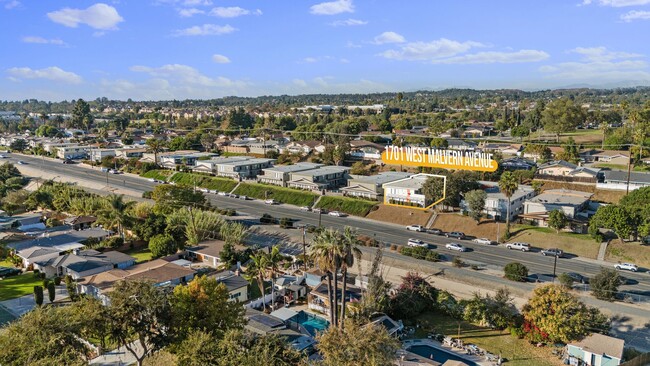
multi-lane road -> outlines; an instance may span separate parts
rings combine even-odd
[[[387,245],[394,244],[405,245],[409,238],[417,238],[431,244],[432,248],[448,258],[458,255],[465,261],[483,264],[490,267],[501,267],[510,262],[517,261],[527,266],[530,273],[551,275],[554,269],[554,258],[542,256],[534,247],[530,252],[524,252],[509,250],[502,246],[492,246],[476,244],[469,241],[462,241],[463,245],[469,248],[469,252],[459,253],[445,249],[445,244],[459,241],[457,240],[431,234],[408,231],[401,226],[355,217],[337,217],[302,211],[297,207],[286,205],[267,205],[261,200],[243,200],[211,194],[207,194],[209,200],[218,207],[235,209],[240,212],[256,216],[267,213],[275,217],[288,217],[300,220],[300,223],[338,228],[349,226],[355,227],[359,233],[373,237]],[[16,164],[19,160],[27,164],[22,167],[29,167],[32,176],[34,171],[45,171],[52,175],[64,177],[69,180],[91,181],[107,190],[114,188],[124,188],[137,194],[152,190],[158,184],[143,178],[125,174],[116,175],[103,172],[99,168],[92,169],[74,164],[64,164],[56,160],[16,154],[6,154],[5,160]],[[569,257],[557,259],[555,273],[574,272],[590,277],[598,273],[601,267],[615,265]],[[622,275],[630,279],[629,284],[621,286],[622,291],[650,297],[650,270],[642,269],[636,273],[622,271]],[[460,226],[457,231],[464,231]],[[22,165],[15,165],[20,169]]]

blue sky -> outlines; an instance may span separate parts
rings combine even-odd
[[[650,41],[650,0],[494,0],[414,0],[256,1],[182,0],[56,1],[0,0],[0,43],[4,52],[0,62],[0,99],[11,100],[30,98],[53,100],[102,97],[141,100],[211,98],[233,95],[245,96],[316,93],[359,93],[444,88],[448,87],[540,89],[581,85],[604,87],[639,85],[650,85]]]

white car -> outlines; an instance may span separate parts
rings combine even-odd
[[[619,263],[615,265],[615,269],[620,270],[627,270],[629,271],[636,272],[638,269],[637,265],[632,263]]]
[[[331,216],[341,217],[345,217],[346,215],[347,214],[337,211],[332,211],[327,214]]]
[[[2,159],[6,158],[6,156],[4,155],[0,155],[1,160]]]
[[[423,241],[419,239],[409,238],[411,239],[408,239],[407,245],[411,247],[428,247],[428,244]]]
[[[472,240],[475,243],[485,245],[492,245],[493,241],[490,240],[486,238],[477,238]]]
[[[419,225],[408,225],[410,226],[406,226],[406,230],[420,232],[425,232],[426,230],[427,229],[423,226]]]
[[[278,203],[273,199],[269,199],[265,201],[265,204],[272,205],[274,205]]]
[[[227,196],[227,193],[225,192],[221,192],[221,191],[217,193],[217,195],[222,196]]]
[[[506,246],[507,249],[521,250],[522,251],[527,252],[530,250],[530,246],[528,243],[514,242],[512,243],[507,243]]]
[[[466,248],[462,245],[458,243],[448,243],[450,244],[446,244],[445,248],[451,250],[459,251],[461,252],[465,252],[466,250]]]
[[[18,161],[17,164],[21,165],[25,165],[28,164],[22,161]]]
[[[307,206],[304,206],[300,207],[300,210],[303,211],[310,211],[312,210],[311,207]]]

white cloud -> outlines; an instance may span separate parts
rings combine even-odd
[[[470,41],[460,42],[443,38],[429,42],[410,42],[400,47],[400,49],[394,49],[385,51],[380,55],[388,59],[417,61],[432,61],[455,56],[468,51],[473,48],[478,47],[485,47],[485,45],[478,42]]]
[[[205,24],[200,26],[195,26],[183,29],[177,30],[174,33],[174,35],[179,36],[195,36],[218,35],[228,34],[237,30],[237,29],[229,25],[222,26],[214,24]]]
[[[292,80],[292,83],[297,86],[300,87],[304,88],[308,86],[307,82],[305,80],[301,79],[296,79]]]
[[[352,4],[352,0],[335,0],[337,1],[325,2],[317,4],[310,7],[310,13],[318,15],[333,15],[347,12],[352,14],[354,11],[354,5]]]
[[[46,44],[63,45],[65,45],[65,42],[59,39],[47,39],[42,37],[36,36],[26,36],[21,39],[24,43]]]
[[[625,59],[642,57],[642,55],[638,54],[623,52],[608,51],[605,47],[601,46],[599,47],[578,47],[569,51],[569,52],[578,54],[582,55],[584,60],[589,61],[595,62],[602,61],[610,61],[618,59]]]
[[[185,0],[182,2],[184,6],[208,6],[212,5],[212,1],[208,0]]]
[[[650,20],[650,11],[643,11],[633,10],[620,16],[620,19],[626,22],[631,22],[637,20]]]
[[[191,17],[194,15],[199,14],[203,14],[205,13],[203,10],[195,8],[186,8],[184,9],[179,9],[178,12],[181,17]]]
[[[552,65],[546,65],[539,68],[539,71],[547,75],[548,78],[564,80],[592,82],[596,80],[613,82],[620,81],[650,81],[649,64],[645,61],[636,59],[643,56],[637,54],[622,52],[609,51],[605,47],[583,48],[579,47],[569,52],[582,55],[582,61],[565,62]]]
[[[328,24],[335,27],[344,26],[355,26],[364,25],[368,24],[368,21],[366,21],[355,19],[350,18],[351,19],[342,20],[338,20],[330,23]]]
[[[619,7],[637,6],[650,4],[650,0],[597,0],[598,4],[602,6]],[[581,5],[590,5],[594,1],[590,0],[585,0]]]
[[[233,87],[246,85],[244,84],[246,83],[234,81],[224,77],[219,77],[213,78],[200,73],[197,69],[186,65],[178,64],[167,64],[160,67],[152,67],[135,65],[129,69],[134,72],[142,72],[154,77],[168,79],[181,84],[208,87]]]
[[[349,41],[347,42],[345,47],[348,48],[361,48],[362,46],[351,41]]]
[[[48,18],[54,22],[69,27],[76,28],[80,24],[85,24],[95,29],[106,30],[110,30],[117,29],[117,24],[124,20],[114,7],[101,3],[97,3],[85,9],[80,9],[66,8],[53,12],[47,13]]]
[[[345,58],[342,58],[338,61],[345,64],[350,63],[350,60],[349,60]]]
[[[226,56],[218,54],[214,54],[212,57],[212,59],[215,63],[224,64],[230,63],[232,61]]]
[[[516,63],[537,62],[550,58],[547,52],[536,50],[520,50],[513,52],[507,52],[487,51],[440,59],[431,61],[434,63],[455,64],[480,64],[503,63]]]
[[[318,61],[318,59],[314,57],[307,57],[301,60],[301,61],[305,63],[314,63]]]
[[[374,38],[373,43],[378,45],[390,43],[403,43],[407,40],[401,35],[397,33],[390,31],[382,33]]]
[[[250,14],[251,12],[249,10],[238,7],[214,7],[209,13],[209,15],[224,18],[233,18],[241,16]]]
[[[28,67],[16,67],[8,69],[7,72],[14,80],[29,79],[44,79],[73,84],[78,84],[82,82],[82,78],[77,74],[63,70],[58,67],[54,66],[41,69],[32,69]]]
[[[12,0],[12,1],[7,2],[4,6],[5,9],[10,10],[15,8],[21,5],[20,1],[16,0]]]

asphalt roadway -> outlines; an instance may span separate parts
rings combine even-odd
[[[352,216],[344,217],[337,217],[302,211],[297,207],[290,205],[269,205],[260,200],[244,200],[212,194],[205,194],[212,203],[220,208],[231,208],[248,215],[257,216],[266,213],[278,218],[287,217],[298,220],[299,224],[321,225],[334,228],[353,227],[361,234],[375,238],[387,246],[391,244],[406,245],[408,238],[417,238],[429,243],[431,248],[450,260],[455,256],[459,256],[468,263],[474,263],[497,269],[503,268],[507,263],[517,261],[528,267],[531,274],[553,275],[555,266],[555,273],[574,272],[590,277],[599,272],[602,266],[613,266],[614,264],[575,257],[569,253],[563,258],[558,258],[556,263],[554,257],[542,256],[538,249],[533,247],[529,253],[507,249],[503,246],[477,244],[467,240],[458,240],[432,234],[408,231],[402,226]],[[117,188],[124,188],[134,192],[151,191],[158,184],[137,176],[122,174],[110,174],[97,168],[92,169],[74,164],[64,164],[59,160],[16,154],[6,154],[5,160],[15,163],[21,161],[34,168],[73,180],[77,179],[96,182],[108,191]],[[629,283],[619,289],[633,295],[647,296],[650,304],[650,270],[643,268],[637,273],[622,271],[622,275],[629,279]],[[446,249],[444,245],[451,242],[461,242],[469,251],[461,253]],[[461,226],[456,231],[463,231]]]

